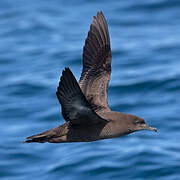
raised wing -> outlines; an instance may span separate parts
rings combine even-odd
[[[65,69],[62,73],[62,74],[56,94],[62,108],[62,114],[64,118],[66,121],[70,121],[72,125],[89,125],[108,122],[107,120],[103,119],[96,114],[91,108],[90,105],[83,94],[81,89],[80,88],[78,83],[69,68],[65,68]]]
[[[83,51],[83,68],[79,83],[83,93],[88,101],[91,105],[91,106],[96,112],[103,109],[110,110],[108,105],[107,98],[107,90],[111,72],[111,58],[112,58],[111,54],[110,39],[109,35],[108,28],[105,18],[102,12],[98,12],[97,14],[98,15],[93,17],[93,21],[90,27],[90,29],[88,33],[88,37],[86,39]]]

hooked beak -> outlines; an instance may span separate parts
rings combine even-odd
[[[158,132],[158,129],[154,127],[151,127],[146,124],[143,126],[143,129],[148,130],[155,131],[153,132]]]
[[[138,129],[139,130],[150,130],[156,132],[158,132],[157,128],[148,126],[147,124],[143,124],[139,126]]]

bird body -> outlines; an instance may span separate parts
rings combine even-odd
[[[65,68],[62,73],[56,94],[61,106],[62,114],[66,122],[59,126],[39,134],[28,137],[24,142],[26,143],[37,142],[42,143],[47,142],[54,143],[77,142],[85,142],[118,137],[140,130],[150,130],[157,131],[157,129],[149,126],[145,123],[144,119],[134,115],[111,111],[107,101],[107,91],[111,73],[111,58],[112,60],[110,41],[109,32],[105,18],[102,12],[98,12],[94,17],[87,36],[83,50],[83,68],[79,83],[77,81],[69,68]]]
[[[69,123],[71,122],[67,122],[55,128],[53,128],[40,134],[33,136],[29,137],[29,140],[25,140],[28,142],[49,142],[53,143],[68,142],[83,142],[94,141],[102,139],[112,138],[119,137],[123,135],[133,132],[127,129],[126,128],[126,124],[124,124],[124,120],[126,119],[128,115],[118,112],[108,112],[110,113],[106,113],[103,115],[107,118],[109,115],[109,122],[107,123],[101,123],[88,126],[80,126],[78,125],[74,126]],[[118,115],[118,117],[122,117],[117,119],[112,118],[112,115]]]

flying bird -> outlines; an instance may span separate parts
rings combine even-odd
[[[111,60],[112,58],[110,40],[108,28],[105,17],[101,11],[94,17],[87,36],[83,50],[83,67],[79,83],[78,82],[69,68],[65,68],[62,73],[56,94],[61,106],[62,114],[66,122],[59,126],[38,134],[29,137],[23,142],[30,143],[34,142],[43,143],[47,142],[52,143],[79,142],[86,142],[118,137],[129,134],[136,131],[143,130],[148,130],[157,131],[157,129],[147,125],[143,118],[133,115],[120,112],[111,111],[107,101],[107,93],[111,72]]]

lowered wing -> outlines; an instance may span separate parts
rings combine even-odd
[[[70,122],[73,125],[89,125],[109,122],[99,116],[92,110],[90,105],[83,94],[81,89],[79,85],[74,76],[69,68],[65,68],[60,79],[59,86],[58,86],[56,94],[62,108],[62,114],[65,120]]]

